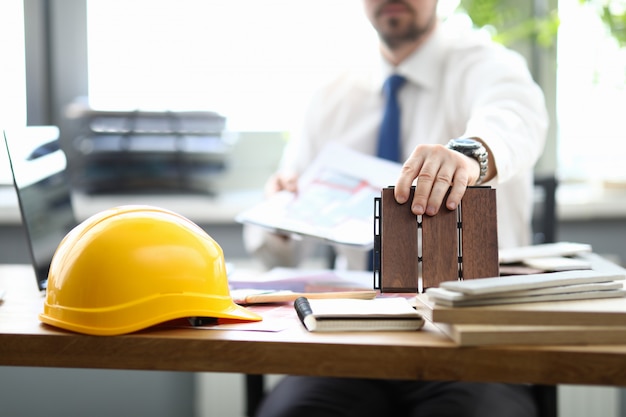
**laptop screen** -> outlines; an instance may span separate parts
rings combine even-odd
[[[4,130],[4,136],[18,199],[22,219],[40,291],[46,288],[48,272],[52,257],[58,245],[65,235],[77,224],[71,201],[71,192],[66,169],[66,157],[59,145],[59,130],[51,125]]]

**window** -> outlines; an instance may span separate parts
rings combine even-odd
[[[9,126],[26,126],[26,99],[25,72],[23,0],[2,0],[0,4],[0,49],[1,64],[0,91],[0,129]]]
[[[376,37],[365,18],[354,19],[364,14],[360,2],[329,0],[133,0],[88,0],[89,94],[90,105],[99,109],[165,109],[180,110],[192,108],[218,111],[228,118],[230,129],[240,131],[287,131],[292,128],[309,96],[317,85],[343,65],[364,59],[371,50]],[[558,175],[563,180],[624,180],[626,176],[621,160],[626,151],[622,122],[626,99],[626,54],[607,33],[594,9],[575,0],[559,0],[559,11],[561,22],[558,39],[557,77]],[[439,6],[443,14],[450,13],[458,4],[458,0],[441,0]]]
[[[359,59],[373,49],[365,39],[376,42],[375,34],[365,19],[355,19],[354,15],[364,15],[360,2],[329,0],[294,1],[290,0],[133,0],[89,0],[87,24],[88,35],[89,97],[91,106],[100,109],[162,109],[179,110],[192,108],[218,111],[228,118],[229,128],[241,131],[284,131],[290,128],[314,87],[342,65]],[[347,28],[344,22],[362,22]]]
[[[0,131],[7,127],[26,125],[26,95],[23,12],[23,0],[2,0],[0,4],[0,56],[2,60],[0,64],[0,113]],[[4,147],[3,140],[0,136],[0,184],[10,184],[12,179],[9,167],[9,162]]]
[[[626,152],[626,130],[624,109],[626,109],[626,53],[608,33],[595,10],[590,5],[581,5],[576,0],[559,0],[559,11],[561,23],[559,30],[557,56],[557,112],[559,133],[558,148],[558,174],[563,180],[586,181],[626,181],[626,170],[623,165]]]

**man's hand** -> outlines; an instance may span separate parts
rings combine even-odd
[[[297,192],[297,186],[298,178],[296,175],[292,175],[279,173],[275,173],[268,179],[266,183],[264,188],[265,196],[268,197],[278,192],[283,191]],[[279,238],[284,242],[289,241],[290,239],[290,235],[278,232],[273,232],[272,234]]]
[[[265,195],[268,196],[272,195],[280,191],[284,191],[297,192],[297,185],[298,177],[295,175],[276,173],[271,176],[266,183],[265,188]]]
[[[450,193],[446,201],[446,207],[451,210],[457,209],[468,185],[474,184],[478,179],[480,172],[480,167],[477,161],[456,151],[449,149],[442,145],[423,144],[417,146],[404,164],[399,178],[395,186],[394,195],[397,202],[401,204],[406,203],[409,197],[410,188],[414,180],[418,179],[411,208],[412,212],[417,215],[425,214],[431,216],[437,214],[449,189]]]

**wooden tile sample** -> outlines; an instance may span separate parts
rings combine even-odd
[[[435,325],[445,333],[460,346],[477,346],[500,345],[542,345],[557,344],[562,345],[617,344],[621,345],[626,343],[626,326],[596,326],[574,325],[569,326],[547,325],[529,325],[445,324],[439,323]]]
[[[483,278],[465,281],[450,281],[442,283],[441,286],[444,289],[472,295],[484,294],[501,295],[514,291],[554,287],[578,284],[620,281],[625,279],[623,271],[600,271],[591,269],[589,270],[563,271],[551,273],[543,273],[523,275],[514,275],[502,277]]]
[[[418,294],[418,298],[424,305],[429,305],[432,311],[432,321],[455,324],[525,325],[542,325],[571,326],[586,325],[609,326],[626,326],[626,297],[613,298],[561,301],[495,305],[471,307],[446,307],[433,304],[426,294]],[[626,270],[594,254],[579,255],[583,259],[589,260],[592,264],[592,270],[601,273],[617,273],[626,274]]]
[[[380,256],[380,262],[374,272],[377,285],[383,292],[417,292],[421,289],[436,287],[442,282],[461,278],[466,279],[498,276],[499,270],[495,190],[488,187],[468,187],[458,210],[450,211],[444,205],[435,216],[415,216],[410,209],[414,193],[414,187],[406,204],[398,204],[395,200],[392,186],[382,190],[378,208],[379,212],[375,219],[375,250]],[[419,277],[423,281],[420,289]]]
[[[487,277],[498,277],[499,271],[497,226],[496,201],[496,190],[489,187],[469,187],[466,192],[461,202],[461,212],[462,236],[461,243],[462,265],[462,279],[469,279]]]
[[[444,207],[442,207],[437,215],[433,216],[422,216],[422,284],[424,289],[437,286],[442,282],[457,279],[459,278],[459,248],[458,239],[459,233],[457,227],[457,211],[451,211]]]
[[[393,188],[384,188],[381,195],[381,212],[380,233],[381,237],[380,260],[381,292],[417,292],[418,284],[418,244],[417,239],[418,229],[417,218],[411,211],[410,207],[413,196],[413,189],[407,203],[401,205],[395,201]]]

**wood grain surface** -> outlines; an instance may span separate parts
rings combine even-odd
[[[513,345],[509,346],[459,347],[429,321],[422,330],[414,332],[396,332],[317,334],[305,332],[294,313],[292,325],[280,332],[155,328],[124,336],[89,336],[63,331],[40,323],[37,317],[43,299],[36,289],[32,269],[27,266],[0,266],[0,287],[7,289],[6,299],[0,306],[0,365],[83,368],[225,372],[260,374],[294,374],[328,376],[439,380],[443,379],[541,383],[549,384],[562,383],[611,385],[626,385],[626,345],[561,346],[557,345],[533,346]]]

